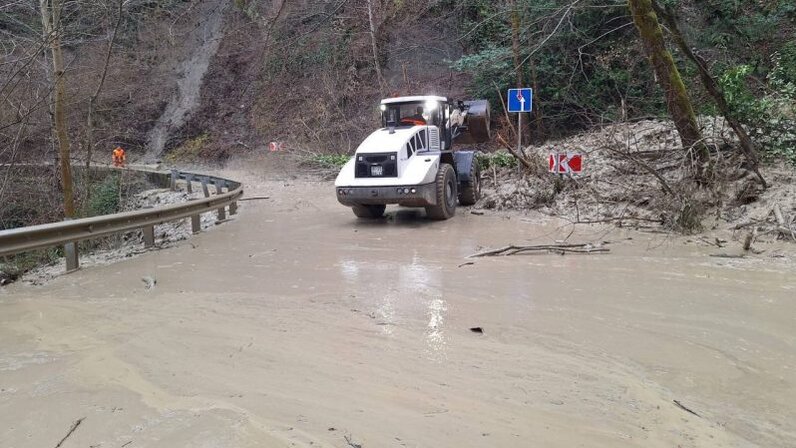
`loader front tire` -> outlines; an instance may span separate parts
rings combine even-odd
[[[371,219],[377,219],[382,217],[386,209],[386,205],[354,205],[352,208],[353,212],[358,218]]]
[[[463,187],[459,193],[459,201],[460,205],[469,206],[474,205],[480,198],[481,185],[480,172],[480,168],[478,165],[478,160],[474,159],[470,167],[469,180],[470,178],[469,184],[465,187]]]
[[[426,207],[427,216],[431,219],[436,220],[445,220],[454,216],[456,208],[458,194],[457,193],[457,183],[455,171],[451,165],[444,163],[440,165],[435,181],[436,191],[436,205],[432,206]]]

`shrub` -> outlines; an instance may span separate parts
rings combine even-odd
[[[497,151],[497,152],[485,154],[480,152],[477,156],[478,164],[482,171],[493,167],[498,168],[516,168],[518,163],[517,159],[509,153],[505,151]]]
[[[313,154],[308,158],[307,162],[311,165],[323,168],[333,169],[340,168],[350,160],[351,156],[343,154]]]
[[[789,45],[772,57],[773,69],[768,73],[766,91],[762,96],[754,96],[746,82],[746,78],[752,74],[753,68],[748,65],[741,65],[728,69],[719,79],[729,105],[734,115],[748,127],[751,135],[760,146],[766,159],[784,159],[796,165],[796,110],[793,105],[796,100],[796,45]]]
[[[120,209],[120,180],[118,174],[112,174],[104,179],[102,182],[93,187],[91,198],[88,210],[90,216],[96,216],[117,213]]]

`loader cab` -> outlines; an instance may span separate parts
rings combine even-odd
[[[411,97],[400,97],[381,100],[382,127],[389,129],[405,128],[415,126],[437,126],[443,150],[449,149],[451,144],[447,121],[450,115],[451,106],[447,98],[435,96],[415,96]]]

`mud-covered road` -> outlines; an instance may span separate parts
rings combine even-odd
[[[611,254],[583,256],[538,255],[480,259],[462,267],[466,256],[483,248],[526,242],[553,242],[571,231],[521,219],[460,213],[449,222],[431,222],[408,210],[376,222],[357,222],[350,211],[336,204],[330,184],[299,181],[260,181],[248,176],[248,195],[270,194],[271,200],[245,202],[234,220],[173,247],[107,266],[93,267],[34,287],[20,283],[0,290],[0,447],[54,447],[77,419],[85,418],[62,446],[69,447],[522,447],[794,447],[796,440],[796,269],[787,259],[734,260],[708,257],[709,247],[683,244],[682,239],[596,228],[578,230],[569,241],[611,241]],[[151,290],[140,280],[147,275],[158,281]]]

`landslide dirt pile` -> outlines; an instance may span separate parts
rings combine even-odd
[[[619,225],[662,227],[688,233],[710,229],[723,229],[771,224],[764,231],[775,228],[772,210],[777,204],[790,225],[796,213],[796,190],[792,167],[777,167],[770,163],[762,169],[771,187],[764,191],[746,166],[737,148],[735,136],[721,118],[700,119],[706,141],[713,150],[715,176],[710,187],[697,186],[691,179],[692,160],[684,153],[676,130],[670,121],[651,120],[607,126],[598,130],[542,145],[526,147],[523,155],[532,162],[534,169],[521,173],[516,169],[505,169],[495,172],[486,170],[480,207],[501,210],[534,210],[576,222],[615,222]],[[575,176],[558,176],[547,172],[547,155],[556,152],[577,152],[584,155],[583,174]]]

